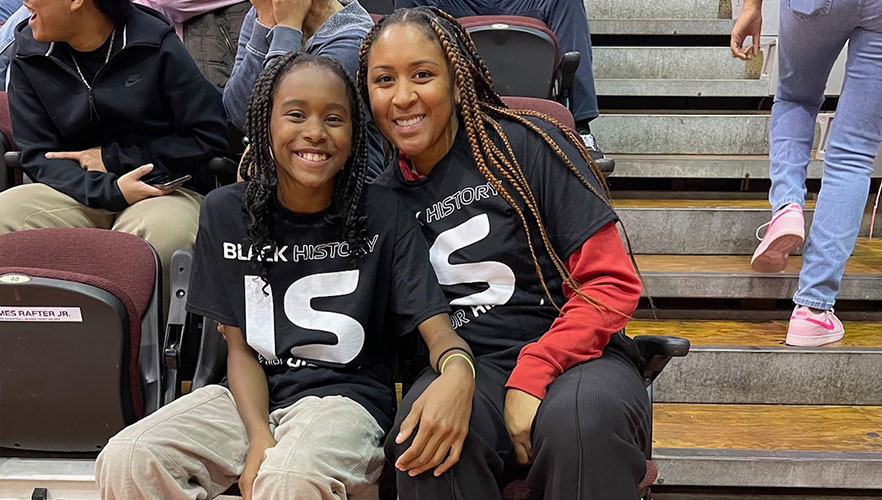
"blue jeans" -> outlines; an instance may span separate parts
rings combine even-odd
[[[572,51],[578,51],[582,58],[575,75],[573,93],[573,114],[576,121],[589,120],[598,116],[598,108],[594,82],[590,32],[585,7],[582,0],[395,0],[395,8],[405,8],[419,6],[432,6],[440,8],[457,18],[478,15],[515,15],[535,18],[543,21],[555,34],[559,41],[561,54]]]
[[[833,307],[847,260],[854,249],[869,190],[870,177],[882,134],[882,0],[781,0],[779,37],[778,41],[779,79],[771,117],[770,138],[770,177],[772,182],[769,197],[773,212],[792,202],[805,206],[806,167],[809,163],[817,112],[824,99],[825,84],[833,64],[847,40],[849,45],[845,77],[826,151],[822,184],[804,253],[798,288],[793,298],[796,304],[827,310]]]

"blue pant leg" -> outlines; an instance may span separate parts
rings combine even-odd
[[[817,114],[820,106],[824,100],[824,91],[828,75],[853,26],[853,21],[846,18],[846,8],[857,0],[845,0],[834,4],[836,9],[826,13],[817,13],[808,19],[801,18],[791,10],[790,4],[782,3],[780,14],[780,26],[778,42],[779,79],[771,115],[770,136],[770,171],[771,185],[769,199],[773,212],[794,201],[804,206],[806,171],[810,158]],[[824,0],[803,0],[802,4],[814,2],[821,4]]]
[[[872,31],[858,27],[851,33],[845,79],[832,128],[825,158],[824,175],[804,256],[799,285],[793,300],[798,304],[823,309],[831,309],[838,293],[846,262],[854,249],[869,190],[870,179],[874,161],[882,136],[882,45],[882,31]],[[882,1],[876,0],[877,12],[882,13]]]

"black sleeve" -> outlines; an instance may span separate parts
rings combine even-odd
[[[45,184],[89,207],[120,211],[129,206],[116,183],[117,174],[84,170],[76,161],[64,159],[46,159],[44,153],[65,150],[61,142],[61,135],[51,118],[50,113],[43,105],[33,88],[27,74],[22,69],[22,64],[17,58],[13,58],[11,69],[11,82],[8,94],[10,113],[16,142],[22,153],[21,161],[24,168],[35,181]]]
[[[193,269],[190,278],[190,289],[186,307],[188,311],[234,326],[239,326],[224,278],[233,271],[223,260],[218,254],[222,251],[215,233],[224,228],[215,221],[221,221],[225,218],[217,213],[225,197],[217,195],[222,193],[220,191],[209,194],[201,209],[198,233],[194,247]]]
[[[220,92],[202,75],[183,45],[174,33],[170,32],[163,40],[159,58],[159,68],[162,88],[160,92],[164,107],[172,116],[174,124],[165,134],[156,136],[134,135],[118,137],[101,145],[103,160],[109,171],[127,172],[147,163],[154,163],[158,172],[193,173],[212,157],[223,153],[227,148],[228,130]]]
[[[569,141],[561,130],[544,122],[539,122],[539,126],[543,128],[593,188],[593,193],[568,167],[548,144],[537,135],[528,131],[526,157],[530,159],[532,170],[529,181],[538,203],[541,215],[553,247],[562,259],[566,259],[592,235],[609,222],[617,219],[600,184],[575,146]]]
[[[390,311],[399,335],[405,335],[414,331],[420,323],[437,314],[450,312],[450,308],[438,282],[437,278],[429,260],[428,245],[413,214],[405,210],[402,203],[398,201],[396,213],[396,236],[392,269]]]

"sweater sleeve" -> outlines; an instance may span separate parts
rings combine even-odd
[[[545,396],[547,387],[556,377],[577,364],[600,357],[612,334],[623,328],[636,307],[640,296],[641,285],[622,243],[614,222],[609,222],[587,239],[581,247],[576,249],[567,260],[567,268],[576,281],[582,284],[580,290],[587,295],[624,314],[620,314],[603,307],[595,307],[566,286],[564,291],[567,298],[560,315],[545,334],[536,341],[525,346],[520,352],[517,363],[505,387],[519,389],[541,399]]]

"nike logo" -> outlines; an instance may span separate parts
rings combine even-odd
[[[831,319],[827,318],[824,322],[811,318],[806,318],[806,322],[807,321],[820,326],[828,330],[834,330],[835,326]]]
[[[125,83],[126,88],[136,84],[142,80],[143,76],[138,73],[133,74],[129,75]]]

